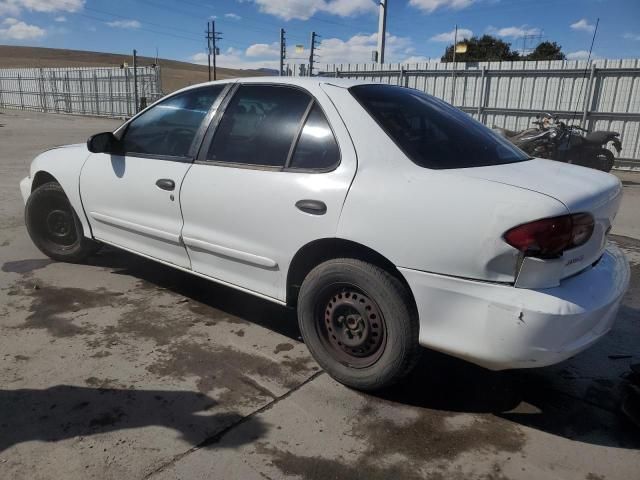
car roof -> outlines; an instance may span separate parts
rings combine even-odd
[[[336,78],[332,77],[296,77],[264,76],[258,76],[254,77],[240,77],[202,83],[190,86],[180,90],[182,91],[207,85],[211,85],[233,83],[263,83],[287,85],[295,85],[305,87],[316,86],[320,84],[328,84],[342,88],[349,88],[358,85],[370,84],[374,82],[368,81]]]

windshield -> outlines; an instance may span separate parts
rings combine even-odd
[[[350,92],[412,161],[423,167],[434,169],[466,168],[511,163],[529,159],[528,155],[468,115],[444,102],[417,90],[389,85],[361,85],[349,88]]]

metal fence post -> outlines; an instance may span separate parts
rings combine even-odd
[[[586,90],[584,95],[583,102],[583,111],[581,123],[581,127],[584,128],[586,123],[589,112],[589,108],[592,102],[593,96],[592,91],[596,70],[595,64],[592,62],[588,81]]]
[[[481,70],[480,85],[480,89],[478,102],[477,109],[477,114],[478,120],[480,120],[482,113],[484,105],[484,98],[485,80],[486,68],[484,65]]]
[[[3,90],[3,78],[4,77],[0,76],[0,108],[2,108],[4,107]]]
[[[63,91],[66,93],[65,98],[65,110],[68,114],[72,112],[72,108],[71,95],[69,78],[68,71],[65,71],[65,77],[63,87]]]
[[[18,73],[18,78],[17,76],[18,81],[18,85],[20,102],[20,106],[21,110],[24,110],[24,101],[22,83],[22,77],[20,73]]]
[[[82,114],[86,114],[85,101],[84,89],[83,80],[82,70],[80,68],[78,71],[79,86],[81,103],[81,108]]]
[[[94,92],[96,108],[96,115],[100,115],[99,97],[98,86],[97,74],[95,70],[94,70],[93,74]]]
[[[113,84],[112,86],[113,79],[111,70],[108,70],[108,87],[109,93],[110,115],[114,117],[114,112],[113,93]]]
[[[47,100],[45,91],[44,80],[44,73],[42,68],[39,69],[40,74],[38,80],[40,95],[41,103],[41,107],[43,112],[47,112]]]

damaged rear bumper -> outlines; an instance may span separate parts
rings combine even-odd
[[[622,298],[628,286],[630,275],[628,261],[617,247],[610,245],[595,266],[573,277],[563,280],[558,287],[543,289],[529,289],[444,276],[404,268],[400,269],[412,289],[420,315],[420,341],[421,345],[461,358],[493,370],[540,367],[560,362],[591,346],[611,329]]]

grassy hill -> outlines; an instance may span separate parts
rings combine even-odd
[[[118,66],[125,62],[132,64],[132,55],[126,55],[75,50],[0,45],[0,68],[37,67],[61,67]],[[172,60],[158,59],[161,69],[161,77],[163,92],[168,93],[188,85],[204,82],[208,80],[207,66]],[[265,75],[264,71],[221,68],[217,67],[217,79]],[[147,57],[138,57],[138,65],[149,65],[155,62],[155,58]]]

